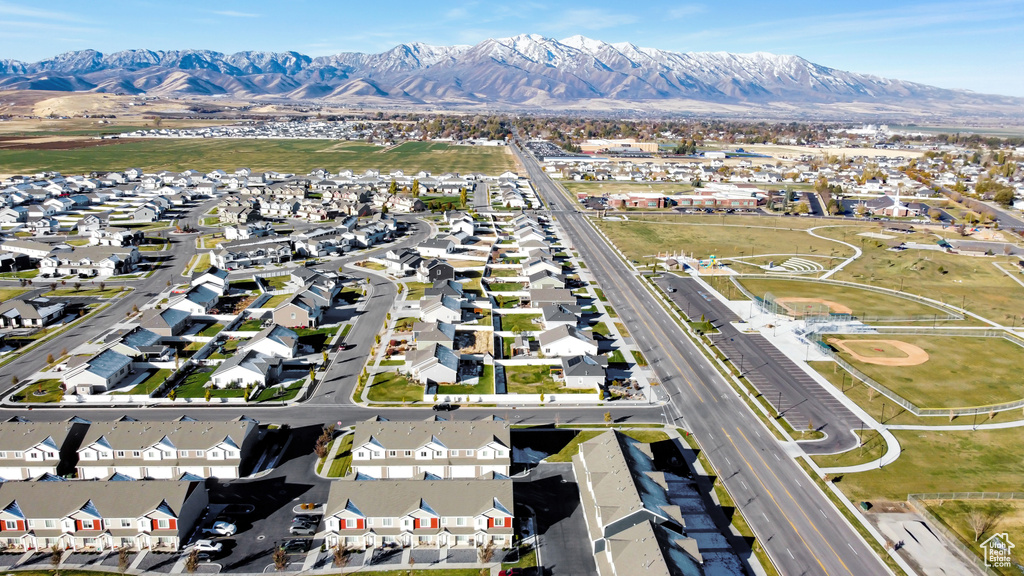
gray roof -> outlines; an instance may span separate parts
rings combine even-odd
[[[66,482],[5,482],[0,485],[0,503],[6,514],[18,510],[25,518],[60,519],[84,509],[105,518],[138,518],[162,508],[173,516],[179,514],[184,503],[194,490],[203,489],[201,484],[196,482],[159,481],[114,482],[78,480]]]
[[[421,510],[443,517],[459,516],[473,517],[493,509],[512,516],[513,502],[512,480],[426,480],[410,479],[406,480],[373,480],[367,481],[343,480],[332,482],[325,511],[328,517],[347,511],[362,517],[400,517]],[[511,527],[490,529],[497,532],[511,532]],[[465,531],[476,532],[471,522],[466,524]],[[456,526],[448,525],[448,530],[456,530]]]
[[[562,363],[563,373],[568,376],[578,376],[582,377],[591,376],[604,376],[607,360],[595,358],[588,355],[578,355],[580,356],[562,357]]]
[[[647,520],[608,537],[608,549],[616,574],[644,574],[644,576],[701,576],[704,572],[701,567],[702,559],[694,540],[675,532],[663,525],[659,525]]]
[[[0,422],[0,448],[6,451],[24,451],[45,442],[58,452],[71,430],[72,422],[20,422]]]
[[[214,291],[208,288],[204,284],[190,288],[184,296],[185,299],[198,304],[205,305],[218,299],[219,295]]]
[[[192,421],[188,420],[162,421],[136,421],[93,422],[88,430],[82,443],[83,448],[103,439],[112,450],[142,450],[167,439],[174,448],[181,450],[205,450],[226,441],[240,448],[248,434],[255,432],[257,425],[252,420],[210,421]],[[88,461],[92,464],[97,461]]]
[[[550,304],[542,307],[542,312],[543,320],[547,322],[577,322],[579,319],[578,307],[570,307],[560,304]]]
[[[440,343],[432,342],[426,348],[410,351],[407,355],[407,362],[411,367],[422,363],[432,358],[436,359],[438,363],[457,373],[460,356],[450,348]]]
[[[298,343],[298,335],[292,330],[277,324],[274,324],[262,330],[249,341],[239,348],[246,349],[251,348],[253,344],[263,339],[268,339],[281,344],[289,348],[293,348]]]
[[[126,335],[121,338],[121,342],[126,345],[137,349],[141,347],[151,346],[159,343],[161,337],[155,333],[144,328],[138,327]]]
[[[108,349],[87,360],[88,366],[87,371],[95,374],[104,378],[109,378],[123,368],[132,362],[131,358],[110,349]]]
[[[194,280],[198,278],[208,274],[224,280],[228,279],[228,272],[219,268],[215,266],[210,266],[207,270],[200,272],[196,272],[192,274],[191,279]]]
[[[214,374],[222,373],[237,366],[241,366],[265,375],[269,372],[270,367],[280,363],[281,359],[265,355],[252,350],[237,353],[222,362],[215,370]]]
[[[437,341],[450,341],[454,340],[456,328],[454,324],[442,322],[417,322],[413,324],[414,338],[419,341],[424,341],[428,342]]]
[[[165,328],[172,327],[190,316],[189,312],[175,309],[170,309],[160,310],[150,309],[143,312],[140,325],[147,328]]]
[[[571,304],[576,304],[576,297],[571,291],[564,289],[530,289],[529,292],[531,302],[553,302]]]
[[[501,420],[469,420],[449,421],[437,420],[415,421],[383,421],[374,419],[356,423],[354,430],[353,448],[372,442],[388,450],[414,450],[434,440],[450,449],[478,449],[494,441],[507,448],[511,447],[510,427],[508,422]]]
[[[560,325],[552,329],[543,332],[538,336],[538,340],[542,346],[555,342],[568,337],[574,338],[596,346],[596,341],[592,338],[572,326],[566,325]]]

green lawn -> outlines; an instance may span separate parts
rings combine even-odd
[[[204,398],[206,393],[205,385],[210,379],[212,375],[213,369],[196,371],[188,375],[185,380],[174,389],[176,397],[183,398]],[[211,388],[211,397],[219,398],[224,397],[241,397],[245,394],[243,389],[225,389]]]
[[[523,291],[525,286],[521,283],[515,282],[496,282],[488,285],[487,287],[490,292],[506,292]]]
[[[755,227],[747,217],[727,217],[728,225],[711,224],[669,223],[637,221],[617,221],[595,220],[596,224],[628,258],[647,262],[657,253],[683,252],[703,259],[713,254],[719,258],[747,256],[753,254],[805,254],[844,257],[853,254],[852,249],[830,240],[813,237],[804,231],[787,228],[789,221],[783,221],[784,227],[774,229],[766,222],[767,227]]]
[[[168,369],[159,369],[145,380],[135,386],[131,389],[119,394],[142,395],[149,395],[172,374],[172,370]]]
[[[520,299],[516,296],[503,296],[499,295],[494,297],[494,299],[497,304],[499,308],[512,308],[516,307],[519,303]]]
[[[501,327],[503,331],[520,332],[524,332],[541,330],[543,327],[536,322],[541,318],[541,314],[505,314],[501,316]]]
[[[424,297],[425,289],[432,287],[432,283],[410,281],[405,283],[406,285],[406,290],[405,299],[410,301],[414,300],[418,300]]]
[[[648,363],[644,355],[638,350],[633,350],[632,355],[638,366],[643,367],[647,367]]]
[[[407,317],[396,320],[394,330],[397,332],[402,332],[411,331],[414,324],[419,320],[414,317]]]
[[[299,338],[299,343],[312,346],[315,351],[321,351],[324,346],[339,330],[338,326],[315,329],[307,329],[297,328],[293,330]]]
[[[0,278],[28,279],[37,277],[39,273],[39,269],[34,269],[30,270],[26,270],[15,272],[8,272],[0,273]]]
[[[273,291],[282,290],[289,281],[290,279],[290,275],[280,275],[282,276],[277,276],[262,278],[263,283],[268,286],[269,290]]]
[[[550,375],[550,369],[558,366],[539,365],[537,366],[505,366],[506,390],[510,394],[588,394],[596,394],[595,390],[585,389],[576,389],[564,387],[561,382],[556,382]]]
[[[629,338],[630,334],[623,323],[619,322],[613,322],[620,335],[624,338]]]
[[[262,329],[262,320],[256,319],[250,319],[242,323],[236,330],[239,331],[258,331]]]
[[[271,296],[266,302],[261,305],[262,308],[275,308],[280,305],[293,296],[293,294],[280,294]]]
[[[334,478],[339,478],[347,475],[351,466],[352,454],[351,452],[354,436],[353,434],[346,434],[335,441],[341,443],[336,454],[331,461],[326,476]]]
[[[6,301],[14,299],[30,291],[29,289],[13,288],[0,288],[0,301]]]
[[[881,434],[874,430],[857,431],[861,439],[861,445],[848,451],[839,454],[812,456],[812,458],[819,467],[829,467],[852,466],[874,461],[885,454],[887,445]]]
[[[201,331],[196,336],[207,337],[211,337],[215,336],[219,333],[224,329],[224,325],[219,323],[215,323]]]
[[[462,384],[455,384],[447,386],[437,386],[437,395],[471,395],[494,394],[494,386],[493,365],[484,365],[478,384],[474,385]]]
[[[253,280],[235,280],[230,282],[230,287],[237,289],[250,291],[258,289],[257,283]]]
[[[19,402],[34,403],[52,403],[59,402],[63,396],[64,392],[61,388],[61,379],[44,379],[35,381],[21,389],[15,396],[15,400]],[[40,395],[34,394],[41,389],[44,394]]]
[[[592,332],[595,337],[600,336],[600,337],[609,338],[611,334],[611,331],[607,324],[603,322],[599,322],[592,327]]]
[[[577,435],[564,447],[557,453],[546,458],[544,462],[570,462],[572,457],[579,453],[579,445],[605,432],[605,430],[595,430],[585,429],[577,432]],[[648,443],[663,441],[669,438],[667,434],[660,430],[620,430],[623,434],[641,442]]]
[[[616,349],[608,356],[608,360],[609,364],[613,364],[624,363],[626,362],[625,358],[621,351]]]
[[[868,376],[899,394],[921,408],[945,408],[982,406],[1016,400],[1024,398],[1024,381],[1019,379],[1020,367],[1024,362],[1024,348],[1002,338],[903,335],[895,334],[843,335],[835,337],[844,340],[897,340],[917,346],[929,353],[929,359],[923,364],[899,367],[875,365],[855,360],[847,353],[840,352],[841,357]]]
[[[273,401],[276,402],[286,402],[291,400],[296,396],[303,386],[307,379],[302,379],[285,387],[267,387],[256,397],[255,402],[262,402]]]
[[[411,382],[405,377],[393,372],[388,372],[375,375],[372,383],[367,394],[369,400],[375,402],[405,402],[422,400],[423,394],[423,386],[415,382]]]
[[[966,491],[1015,491],[1020,489],[1020,479],[1024,473],[1024,462],[1019,456],[1020,429],[1002,429],[998,430],[956,431],[893,431],[902,449],[900,457],[893,463],[879,470],[844,475],[837,485],[854,501],[880,498],[896,501],[904,501],[909,493],[924,493]]]
[[[762,297],[768,292],[777,297],[804,298],[819,298],[837,303],[851,309],[854,315],[883,316],[901,316],[936,315],[945,318],[947,313],[933,306],[893,295],[888,295],[861,289],[811,281],[778,279],[744,278],[738,281],[755,296]],[[725,295],[731,299],[743,299],[742,293],[728,282],[725,285]],[[793,303],[794,309],[799,309],[799,304]]]
[[[70,288],[59,288],[45,293],[44,296],[56,297],[63,296],[87,296],[109,298],[120,294],[125,288],[121,287],[117,287],[101,289],[97,288],[81,288],[77,290],[74,287]]]
[[[593,288],[593,290],[599,301],[603,302],[607,302],[608,301],[602,289],[600,288]]]
[[[423,170],[435,173],[456,172],[462,173],[481,172],[492,176],[516,168],[511,155],[504,147],[468,147],[429,142],[408,142],[386,151],[381,147],[363,143],[328,140],[263,140],[243,139],[177,140],[156,139],[152,140],[117,140],[108,145],[64,150],[32,150],[18,149],[0,150],[0,164],[10,173],[33,173],[48,170],[74,174],[122,170],[134,166],[148,171],[197,169],[204,172],[236,164],[239,158],[245,158],[247,166],[257,172],[273,170],[284,172],[306,173],[320,166],[344,167],[356,171],[402,169],[407,172]]]
[[[521,272],[513,269],[489,269],[489,276],[494,277],[516,277],[521,275]]]

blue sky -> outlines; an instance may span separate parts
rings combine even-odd
[[[977,2],[916,2],[864,0],[853,2],[803,1],[783,2],[737,0],[721,2],[633,2],[594,0],[587,2],[535,2],[376,0],[370,2],[295,0],[174,0],[50,0],[44,1],[0,0],[0,57],[34,62],[69,50],[93,48],[105,53],[131,48],[170,49],[201,48],[227,52],[246,50],[295,51],[316,56],[348,51],[379,52],[405,42],[419,41],[434,44],[473,44],[487,38],[533,32],[557,39],[579,34],[611,42],[628,41],[638,45],[678,51],[770,52],[799,55],[816,63],[840,69],[955,88],[1024,97],[1024,0],[981,0]]]

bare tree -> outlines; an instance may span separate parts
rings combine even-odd
[[[199,566],[199,553],[198,549],[193,548],[185,559],[184,567],[185,571],[191,574],[195,573]]]
[[[995,510],[988,510],[972,509],[967,515],[966,519],[970,527],[974,533],[974,541],[978,542],[987,531],[994,527],[998,521],[1000,516],[1000,512]]]
[[[273,561],[276,571],[283,571],[287,567],[288,561],[287,554],[284,548],[279,547],[275,549],[275,550],[272,556]]]
[[[332,562],[334,567],[341,568],[347,566],[349,559],[346,548],[338,544],[334,549]]]
[[[479,558],[481,563],[486,564],[491,562],[493,558],[495,552],[493,547],[493,543],[489,543],[485,546],[481,546],[478,552]]]
[[[50,563],[54,572],[54,576],[58,576],[58,568],[61,562],[63,554],[63,550],[56,544],[53,544],[51,547]]]
[[[118,552],[118,570],[122,573],[126,572],[130,565],[130,558],[131,554],[128,547],[122,546]]]

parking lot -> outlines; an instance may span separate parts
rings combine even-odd
[[[521,521],[531,509],[536,515],[537,521],[539,559],[544,568],[543,576],[569,575],[576,576],[597,576],[597,571],[586,527],[579,492],[570,463],[541,464],[531,470],[527,476],[515,479],[516,512]]]

